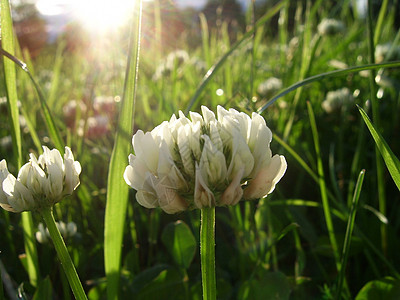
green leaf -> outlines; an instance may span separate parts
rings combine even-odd
[[[278,299],[280,300],[289,299],[291,288],[288,280],[284,274],[280,272],[266,272],[261,278],[257,279],[251,279],[244,282],[240,287],[238,295],[238,299]]]
[[[377,147],[378,148],[393,179],[398,189],[400,190],[400,162],[398,158],[394,154],[382,136],[377,130],[371,121],[366,113],[361,107],[357,106],[363,119],[376,143]]]
[[[133,130],[133,118],[137,86],[137,80],[139,61],[140,39],[140,27],[141,21],[142,1],[136,1],[135,15],[131,30],[129,54],[128,59],[124,90],[116,136],[110,162],[109,169],[107,187],[107,200],[105,216],[105,231],[104,250],[105,268],[107,279],[107,291],[108,299],[118,299],[121,263],[121,253],[127,206],[129,187],[125,182],[123,178],[124,171],[128,163],[128,156],[131,150],[131,141]]]
[[[153,299],[185,299],[186,295],[184,287],[184,281],[183,274],[176,269],[164,264],[160,264],[147,269],[136,275],[127,293],[123,299],[133,298],[138,299],[144,299],[148,300]]]
[[[384,278],[368,282],[359,292],[355,299],[358,300],[379,300],[383,299],[388,300],[395,300],[400,299],[400,281],[390,277],[386,277]]]
[[[43,280],[41,281],[33,297],[33,300],[50,299],[52,299],[52,285],[50,280],[48,276]]]
[[[181,221],[176,221],[178,222],[168,224],[165,228],[162,234],[162,240],[164,244],[178,266],[187,269],[190,265],[194,257],[197,247],[195,238],[190,229],[185,223]]]

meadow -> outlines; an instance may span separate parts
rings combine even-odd
[[[80,184],[73,194],[54,206],[55,220],[65,224],[59,227],[88,299],[201,299],[203,295],[200,250],[200,209],[168,214],[158,208],[148,210],[137,203],[135,193],[122,179],[132,148],[132,135],[138,130],[149,131],[178,112],[200,111],[202,104],[215,112],[218,105],[250,114],[255,111],[262,115],[273,134],[271,151],[285,156],[288,168],[272,193],[263,199],[239,202],[236,206],[216,207],[215,242],[216,292],[219,299],[400,299],[400,293],[400,204],[400,61],[400,31],[393,2],[385,0],[375,11],[370,6],[364,15],[347,1],[280,1],[263,8],[250,5],[241,27],[219,11],[213,19],[204,14],[196,14],[196,26],[186,27],[174,35],[172,29],[164,24],[163,10],[158,1],[143,6],[141,15],[138,3],[130,25],[120,32],[94,36],[82,36],[72,27],[54,43],[47,45],[34,58],[13,39],[11,19],[7,18],[8,1],[2,0],[2,56],[0,78],[0,159],[7,160],[8,170],[16,176],[21,165],[28,161],[29,153],[42,154],[42,145],[61,150],[68,145],[81,165]],[[52,242],[44,229],[41,214],[33,212],[13,213],[2,209],[0,213],[0,267],[3,284],[0,290],[0,299],[72,299],[73,294]]]

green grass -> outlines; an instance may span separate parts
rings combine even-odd
[[[11,135],[15,145],[0,144],[0,159],[6,159],[11,172],[16,175],[21,163],[27,161],[29,151],[39,153],[41,144],[62,149],[64,144],[71,147],[75,157],[82,165],[81,184],[74,194],[54,207],[55,220],[76,222],[78,233],[66,239],[67,247],[89,299],[117,298],[162,299],[201,299],[200,212],[195,210],[170,216],[158,209],[148,210],[135,201],[135,193],[121,179],[128,160],[132,135],[137,129],[150,130],[179,111],[199,111],[202,104],[215,111],[217,104],[249,113],[256,111],[262,114],[273,133],[272,152],[285,155],[289,167],[275,191],[265,199],[240,203],[235,207],[216,209],[215,247],[217,299],[249,299],[276,294],[286,299],[354,299],[363,287],[375,293],[384,282],[386,291],[400,286],[399,234],[400,230],[399,159],[400,61],[375,60],[376,45],[398,42],[399,33],[394,25],[394,10],[389,1],[383,1],[382,9],[364,19],[358,19],[359,12],[350,11],[347,0],[331,7],[323,1],[308,1],[304,6],[298,1],[281,1],[267,10],[257,9],[246,17],[247,31],[223,21],[217,24],[207,15],[200,16],[197,31],[186,29],[170,42],[163,1],[156,1],[153,6],[144,3],[141,53],[137,49],[139,17],[135,14],[133,30],[99,37],[94,41],[82,39],[82,47],[64,35],[54,44],[45,46],[37,57],[30,57],[29,52],[11,44],[10,23],[3,16],[7,2],[2,0],[2,35],[2,46],[17,62],[3,56],[0,77],[0,97],[9,97],[8,106],[0,106],[0,139]],[[4,268],[2,293],[22,291],[29,297],[51,294],[63,298],[71,294],[52,245],[35,242],[34,233],[41,219],[35,213],[28,219],[2,210],[0,220],[0,258]],[[328,93],[346,87],[354,99],[329,113],[321,105]],[[171,229],[176,227],[189,237],[188,244],[197,244],[196,253],[185,256],[172,247]],[[316,28],[325,17],[342,19],[346,27],[345,31],[331,36],[321,35]],[[257,87],[271,76],[282,80],[282,88],[266,94],[257,93]],[[178,49],[186,50],[189,60],[174,60],[170,69],[161,70],[171,52]],[[91,118],[98,115],[110,118],[107,127],[96,133],[91,127]],[[86,106],[77,108],[75,116],[66,117],[63,109],[73,99]],[[102,96],[119,100],[101,109],[94,105],[94,99]],[[154,18],[154,35],[149,29],[149,18]],[[378,85],[375,74],[385,79],[385,85]],[[177,249],[186,244],[174,236]],[[22,62],[26,64],[29,74],[20,67]],[[274,17],[280,17],[280,23],[275,25]],[[19,115],[23,115],[27,122],[20,122]]]

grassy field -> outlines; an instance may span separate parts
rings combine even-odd
[[[237,206],[216,208],[216,269],[217,299],[400,299],[400,220],[400,163],[398,159],[400,151],[400,31],[395,25],[395,9],[384,0],[380,10],[362,17],[345,0],[329,7],[322,1],[282,1],[265,11],[250,11],[245,15],[246,29],[235,28],[222,18],[214,24],[208,23],[206,15],[200,15],[198,30],[186,29],[173,41],[159,43],[168,28],[163,27],[163,18],[157,19],[158,5],[151,6],[154,11],[143,10],[142,48],[137,52],[139,14],[133,17],[131,33],[111,34],[74,43],[66,35],[31,59],[28,51],[11,45],[2,1],[2,47],[26,64],[37,86],[33,84],[26,71],[5,56],[0,77],[0,159],[6,159],[10,172],[17,176],[19,167],[27,161],[29,152],[40,154],[42,144],[54,149],[69,145],[82,167],[80,185],[72,195],[54,206],[56,221],[74,222],[64,239],[89,299],[144,299],[202,299],[199,243],[200,211],[195,210],[169,215],[158,209],[147,209],[136,203],[134,190],[129,188],[122,179],[123,171],[128,164],[132,134],[138,130],[149,131],[178,112],[199,111],[202,104],[215,112],[217,105],[249,113],[260,111],[273,133],[272,152],[286,156],[288,168],[274,192],[266,198],[255,201],[241,201]],[[49,239],[35,240],[42,220],[39,213],[15,214],[0,210],[0,253],[3,288],[0,292],[8,299],[19,293],[19,299],[67,299],[74,297]],[[368,126],[367,113],[377,132],[373,137]],[[149,25],[147,17],[155,14],[154,25]],[[323,19],[335,19],[336,23],[324,23]],[[149,40],[149,27],[155,29]]]

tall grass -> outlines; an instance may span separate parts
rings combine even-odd
[[[144,2],[143,21],[140,13],[135,14],[131,31],[102,37],[96,41],[97,51],[91,51],[92,40],[80,48],[63,36],[53,45],[47,45],[37,57],[31,58],[28,52],[12,45],[13,37],[8,1],[2,0],[2,65],[0,97],[7,96],[8,108],[1,107],[0,139],[12,135],[13,146],[0,145],[0,159],[6,158],[11,172],[15,174],[30,151],[39,152],[41,144],[59,148],[69,144],[82,165],[81,184],[74,195],[54,207],[57,220],[75,221],[78,233],[65,241],[89,299],[200,299],[202,295],[199,242],[206,237],[200,235],[200,211],[192,211],[170,216],[157,209],[149,210],[137,205],[134,190],[129,190],[122,177],[131,149],[132,133],[138,129],[150,130],[179,111],[198,111],[203,104],[215,111],[217,104],[249,113],[255,111],[262,114],[273,133],[272,152],[285,154],[289,168],[274,192],[265,199],[240,203],[235,207],[215,209],[215,253],[217,299],[264,299],[270,295],[277,295],[282,299],[351,299],[375,292],[387,296],[399,286],[400,261],[398,256],[399,212],[399,128],[400,90],[399,73],[400,61],[396,60],[399,32],[396,28],[392,3],[385,0],[376,16],[371,12],[363,20],[359,11],[349,9],[348,0],[333,4],[322,1],[281,1],[261,13],[257,4],[242,28],[233,25],[219,16],[215,25],[211,15],[199,14],[197,31],[186,29],[172,41],[165,41],[168,28],[165,3],[157,0],[148,12]],[[37,243],[34,237],[40,218],[34,215],[27,218],[3,212],[0,222],[0,259],[4,266],[5,298],[21,292],[33,297],[71,297],[70,290],[50,244]],[[330,92],[344,87],[350,91],[349,103],[341,102],[340,108],[327,111],[322,104]],[[335,35],[322,35],[316,27],[326,17],[341,19],[347,28]],[[154,16],[154,40],[146,41],[149,32],[144,31],[139,61],[140,24],[146,25],[148,15]],[[282,88],[264,93],[257,87],[271,76],[281,80]],[[391,42],[392,46],[386,57],[378,58],[376,47]],[[103,128],[92,128],[93,118],[101,116],[110,122]],[[110,97],[115,100],[106,108],[99,109],[98,96]],[[73,117],[65,115],[70,100],[78,100]],[[172,55],[179,48],[188,54],[182,59]],[[168,69],[166,62],[174,58]],[[377,81],[375,74],[386,81]]]

